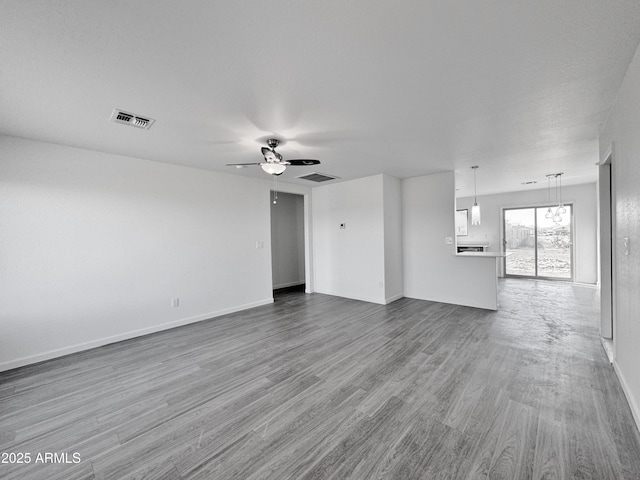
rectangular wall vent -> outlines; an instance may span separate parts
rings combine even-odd
[[[329,175],[317,172],[307,174],[296,177],[302,179],[318,183],[324,182],[340,178],[338,177]]]
[[[111,116],[111,121],[123,124],[132,126],[143,129],[149,129],[155,120],[145,117],[123,111],[115,108]]]

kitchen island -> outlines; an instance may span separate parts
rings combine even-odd
[[[482,281],[476,281],[476,286],[477,292],[486,308],[493,310],[498,310],[498,301],[497,297],[498,285],[498,259],[502,259],[510,255],[511,252],[468,251],[467,251],[454,253],[455,257],[470,259],[465,261],[471,262],[474,265],[469,265],[469,272],[478,272],[483,271],[482,277]]]

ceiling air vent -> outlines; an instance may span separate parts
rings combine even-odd
[[[302,179],[318,183],[324,182],[340,178],[338,177],[316,172],[311,173],[296,177]]]
[[[143,129],[149,129],[155,120],[145,117],[134,114],[129,113],[115,108],[111,116],[111,121],[123,124],[132,126]]]

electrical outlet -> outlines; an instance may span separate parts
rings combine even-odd
[[[171,299],[171,306],[174,308],[179,307],[179,303],[180,301],[179,297],[175,297]]]

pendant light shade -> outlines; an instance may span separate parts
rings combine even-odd
[[[263,163],[262,162],[261,167],[266,173],[274,175],[278,175],[284,172],[286,168],[286,165],[284,165],[277,163],[272,163],[266,162],[268,163]]]
[[[474,203],[471,209],[471,225],[481,225],[481,214],[479,205],[477,203],[477,192],[476,171],[479,166],[472,166],[474,174]]]
[[[480,225],[481,221],[481,214],[479,205],[476,203],[474,203],[471,209],[471,221],[472,225]]]

